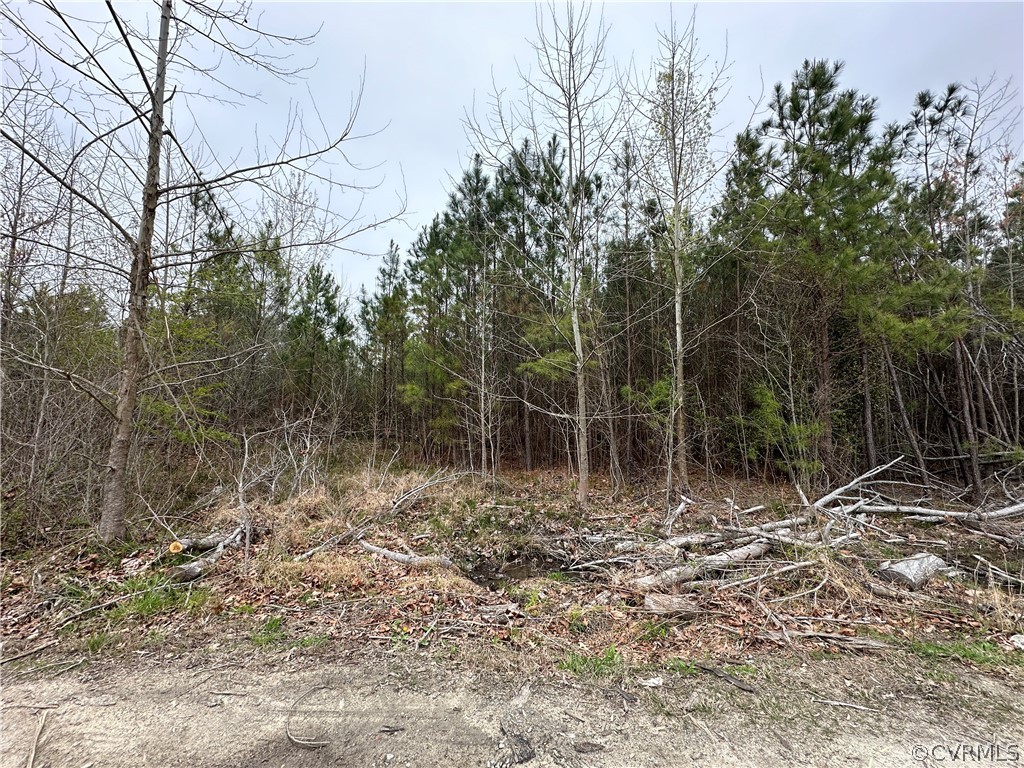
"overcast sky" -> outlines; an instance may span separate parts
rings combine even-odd
[[[324,25],[314,49],[318,62],[309,75],[309,84],[319,103],[343,110],[365,60],[367,82],[358,124],[365,130],[386,127],[380,135],[360,141],[351,148],[352,157],[368,164],[381,163],[384,180],[368,210],[387,213],[403,183],[409,205],[405,224],[391,224],[357,239],[358,248],[380,252],[393,238],[405,252],[420,227],[445,205],[451,176],[457,176],[471,150],[462,125],[465,111],[485,102],[494,87],[513,89],[519,84],[517,64],[525,70],[534,63],[529,41],[535,34],[535,6],[531,3],[290,3],[258,6],[269,15]],[[804,58],[843,59],[846,63],[844,84],[878,97],[882,122],[906,119],[917,91],[942,88],[951,81],[1012,77],[1018,88],[1024,68],[1024,3],[705,3],[697,5],[697,28],[702,48],[714,58],[732,61],[730,96],[721,109],[717,128],[731,137],[747,123],[753,101],[779,81],[786,81]],[[603,4],[610,59],[624,67],[631,59],[646,69],[657,48],[657,28],[667,26],[671,9],[678,22],[685,22],[693,6],[682,4],[623,2]],[[352,289],[372,279],[379,263],[356,256],[333,259],[332,265]]]
[[[311,65],[303,84],[262,81],[262,102],[227,111],[196,111],[205,135],[220,158],[231,157],[258,135],[271,139],[283,129],[289,102],[314,100],[319,116],[333,133],[345,124],[352,97],[365,66],[365,86],[356,132],[377,134],[352,142],[346,151],[352,162],[376,168],[351,179],[380,185],[364,200],[364,222],[393,214],[401,196],[408,200],[404,222],[394,222],[352,239],[353,249],[382,254],[393,239],[405,253],[419,229],[444,207],[453,177],[458,177],[472,151],[463,123],[467,110],[486,103],[495,87],[515,91],[521,84],[519,72],[534,68],[535,8],[533,2],[291,2],[256,2],[250,15],[262,14],[260,27],[284,34],[321,30],[313,45],[296,52],[295,65]],[[716,121],[716,130],[731,139],[749,120],[754,102],[780,80],[786,82],[806,57],[845,60],[843,84],[879,98],[880,122],[906,119],[917,91],[943,89],[949,82],[1012,78],[1019,88],[1024,68],[1024,2],[995,3],[708,2],[697,5],[697,31],[702,50],[713,59],[731,61],[729,94]],[[607,55],[610,66],[648,68],[657,51],[657,29],[668,26],[671,11],[683,25],[694,7],[687,4],[620,2],[594,6],[593,21],[601,14],[608,28]],[[329,263],[351,293],[374,278],[380,259],[339,253]],[[151,3],[120,3],[116,7],[155,31],[158,9]],[[332,198],[332,206],[345,214],[355,210],[357,195]],[[59,3],[69,11],[104,8],[99,3]],[[307,107],[307,121],[316,119]]]

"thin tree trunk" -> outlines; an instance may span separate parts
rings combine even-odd
[[[822,429],[818,444],[818,459],[825,470],[833,469],[834,449],[832,416],[831,412],[832,402],[831,353],[828,324],[828,318],[823,313],[819,316],[817,329],[818,341],[817,386],[814,399],[817,419]]]
[[[883,356],[893,384],[893,390],[896,400],[898,409],[907,439],[910,444],[919,471],[922,484],[928,486],[928,478],[923,455],[910,420],[905,404],[900,383],[891,356],[887,341],[882,341]]]
[[[524,444],[525,462],[527,471],[532,471],[533,467],[532,446],[532,436],[530,416],[530,408],[527,400],[528,396],[528,385],[525,377],[523,380],[523,413],[524,435]]]
[[[124,350],[115,410],[115,417],[104,478],[99,532],[102,540],[107,543],[123,538],[125,531],[127,465],[134,428],[139,383],[143,372],[143,338],[152,265],[152,251],[159,190],[160,157],[164,126],[163,119],[170,19],[173,0],[164,0],[162,7],[151,117],[148,133],[148,155],[146,179],[142,194],[139,234],[133,245],[127,315],[124,327]]]
[[[861,348],[862,377],[864,408],[864,419],[865,441],[868,463],[868,467],[872,468],[879,465],[874,433],[872,399],[869,372],[869,362],[867,346],[862,339]]]
[[[686,445],[687,417],[685,404],[686,386],[683,362],[684,349],[683,326],[683,286],[681,246],[677,243],[674,258],[675,369],[674,416],[675,446],[673,461],[679,481],[678,486],[682,493],[689,493],[689,482]]]
[[[618,497],[624,484],[615,418],[613,410],[611,379],[611,374],[606,352],[600,355],[601,371],[601,381],[602,395],[608,414],[606,421],[606,425],[609,447],[609,467],[614,497]]]
[[[578,302],[578,277],[574,277],[572,317],[572,322],[576,359],[576,406],[577,414],[576,423],[579,480],[578,489],[578,500],[581,505],[586,506],[589,493],[589,429],[586,396],[585,361]]]
[[[966,441],[969,454],[970,470],[970,481],[973,486],[973,498],[976,503],[980,502],[983,490],[978,443],[971,407],[972,403],[967,382],[968,373],[964,359],[964,353],[961,340],[957,339],[954,343],[954,358],[957,381],[961,399]]]

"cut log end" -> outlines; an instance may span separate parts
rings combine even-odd
[[[878,571],[878,575],[888,581],[900,584],[914,590],[921,588],[933,577],[947,567],[946,563],[940,558],[927,552],[921,552],[899,561],[886,561]]]

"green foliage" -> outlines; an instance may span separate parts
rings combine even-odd
[[[116,622],[125,619],[145,619],[159,614],[171,612],[194,614],[203,608],[211,595],[207,588],[190,585],[179,587],[158,576],[134,577],[121,583],[118,587],[118,592],[132,596],[111,609],[111,619]]]
[[[665,639],[669,636],[670,627],[669,622],[648,619],[644,621],[641,627],[640,634],[641,639],[647,641],[657,641]]]
[[[612,644],[600,655],[594,656],[583,653],[569,652],[557,666],[576,675],[598,677],[608,677],[620,671],[623,666],[623,659],[621,654]]]
[[[754,406],[745,416],[740,417],[749,437],[747,457],[753,460],[764,461],[783,471],[805,479],[820,470],[821,464],[812,457],[814,439],[820,435],[821,425],[795,423],[787,419],[782,404],[770,389],[762,385],[754,385],[751,396]]]
[[[684,677],[696,675],[699,670],[695,663],[681,658],[673,658],[668,660],[667,665],[668,669]]]
[[[109,633],[103,632],[97,632],[87,636],[84,643],[85,649],[90,655],[95,655],[101,652],[104,648],[110,644],[113,638]]]
[[[963,639],[945,642],[914,640],[909,643],[909,651],[924,659],[937,661],[954,660],[973,663],[983,667],[1012,665],[1024,667],[1024,660],[1019,653],[1005,650],[992,641]]]
[[[278,645],[284,642],[286,638],[285,632],[283,628],[283,619],[279,616],[272,616],[267,618],[262,627],[251,636],[251,640],[254,645],[261,648]]]

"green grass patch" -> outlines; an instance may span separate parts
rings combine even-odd
[[[148,618],[159,614],[171,612],[195,613],[208,603],[210,595],[209,589],[192,585],[178,588],[161,577],[133,577],[118,585],[118,592],[130,596],[111,610],[110,618],[115,621],[131,618]]]
[[[967,640],[958,640],[946,642],[912,640],[907,649],[922,659],[938,661],[953,660],[972,663],[982,666],[994,666],[1007,665],[1024,666],[1024,658],[1019,654],[1006,651],[993,642],[986,640],[973,641]]]
[[[103,632],[99,632],[88,636],[84,640],[85,650],[90,654],[97,654],[103,650],[113,639],[110,634]]]
[[[568,629],[571,634],[581,635],[587,633],[588,625],[586,619],[586,612],[581,606],[573,606],[569,611],[567,616],[568,622]]]
[[[279,616],[272,616],[267,619],[262,627],[252,635],[251,639],[254,645],[258,647],[266,647],[283,643],[285,639],[285,633],[283,627],[283,619]]]
[[[651,641],[656,641],[666,639],[669,635],[670,629],[669,622],[665,621],[649,620],[645,620],[641,626],[640,635],[640,640]]]
[[[328,634],[318,634],[304,637],[294,642],[290,643],[290,647],[299,648],[314,648],[319,647],[327,643],[329,639]]]
[[[587,675],[595,677],[607,677],[621,670],[623,663],[622,654],[611,644],[602,655],[594,656],[582,653],[571,652],[558,664],[559,668],[573,673],[577,675]]]
[[[682,676],[691,676],[696,674],[698,670],[697,666],[693,662],[680,658],[673,658],[668,661],[666,665],[668,669]]]

